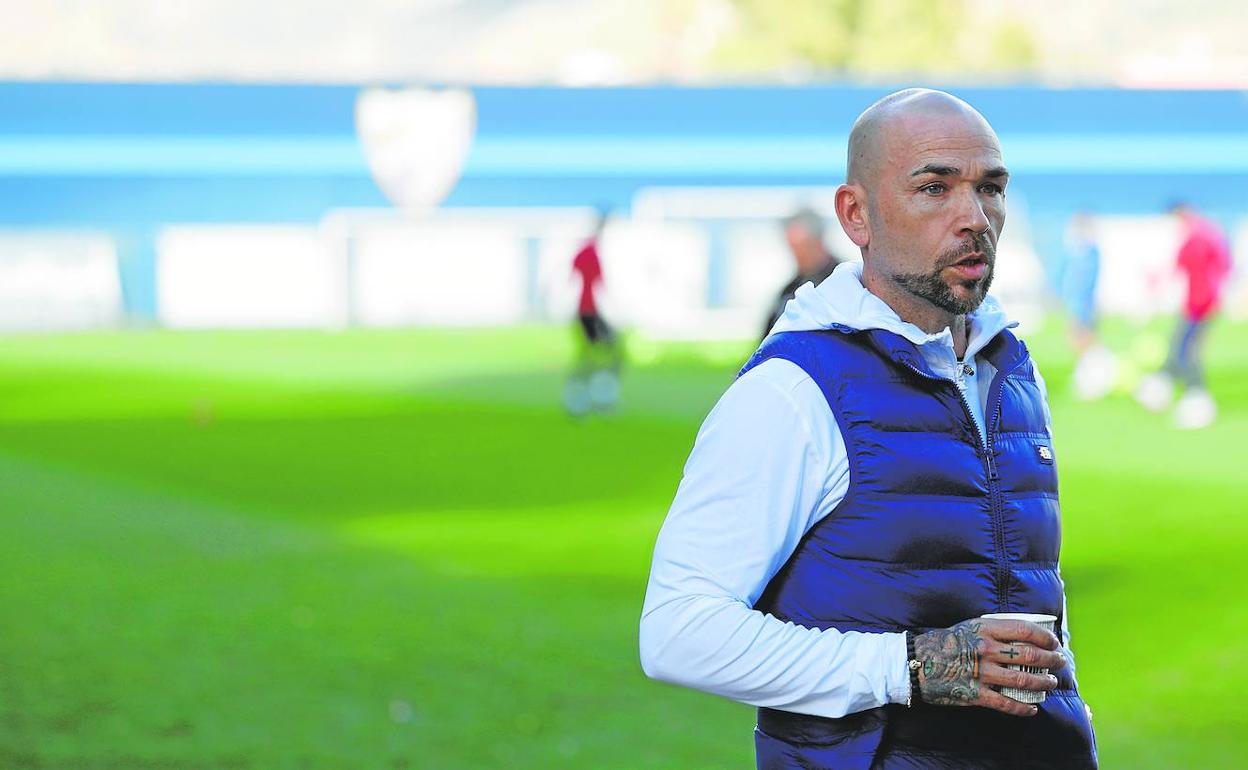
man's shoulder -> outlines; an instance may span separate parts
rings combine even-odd
[[[765,402],[807,415],[817,411],[821,413],[829,408],[820,386],[810,373],[798,362],[782,356],[775,356],[763,360],[742,373],[729,387],[724,398],[737,403],[757,404]]]
[[[820,329],[790,330],[775,332],[766,337],[742,370],[743,374],[768,361],[782,359],[807,372],[820,368],[820,359],[826,356],[830,341],[843,336],[839,329]]]
[[[743,373],[736,381],[734,385],[745,382],[754,383],[765,383],[768,387],[784,391],[790,391],[802,383],[811,381],[810,375],[797,363],[790,359],[783,356],[773,356],[763,360]],[[743,387],[752,387],[750,384]]]
[[[791,360],[777,357],[767,359],[747,371],[731,383],[708,418],[708,422],[746,426],[771,434],[777,431],[785,432],[784,426],[805,426],[802,430],[809,433],[827,430],[831,408],[820,387],[805,370]]]

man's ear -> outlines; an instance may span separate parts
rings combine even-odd
[[[865,189],[857,184],[842,184],[835,192],[835,209],[843,229],[852,242],[860,248],[865,248],[869,245],[870,231]]]

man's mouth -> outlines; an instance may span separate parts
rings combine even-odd
[[[974,281],[983,278],[987,271],[989,263],[985,255],[979,252],[973,252],[954,263],[951,267],[963,280]]]

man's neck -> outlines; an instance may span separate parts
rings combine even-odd
[[[952,314],[921,298],[909,293],[886,278],[872,271],[864,270],[862,276],[863,286],[891,308],[901,320],[914,325],[928,334],[938,334],[947,328],[951,331],[954,350],[959,360],[964,356],[969,344],[969,326],[966,316]]]

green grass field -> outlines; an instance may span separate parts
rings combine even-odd
[[[574,423],[557,408],[561,373],[572,347],[566,330],[532,328],[485,332],[408,331],[151,333],[0,337],[0,768],[752,768],[752,712],[741,705],[647,681],[637,665],[636,630],[651,548],[697,427],[748,351],[743,345],[656,347],[625,376],[624,408],[615,416]],[[1073,402],[1065,388],[1071,362],[1056,326],[1030,338],[1052,388],[1065,517],[1064,561],[1075,650],[1106,768],[1231,768],[1248,766],[1248,470],[1248,326],[1226,324],[1213,332],[1209,359],[1223,419],[1206,432],[1180,433],[1120,396],[1092,405]]]

